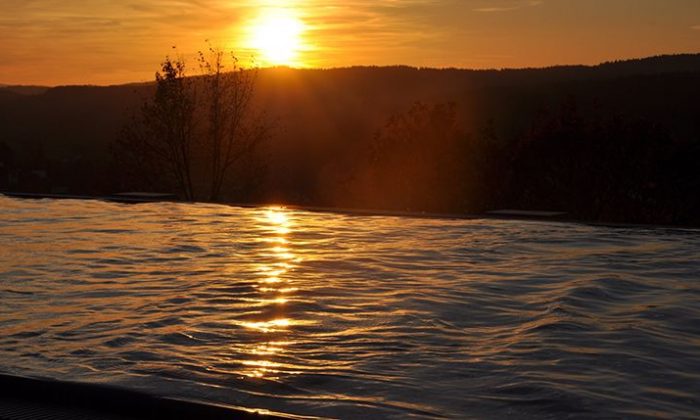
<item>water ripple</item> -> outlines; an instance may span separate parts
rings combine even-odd
[[[0,196],[0,369],[6,372],[76,380],[109,382],[166,395],[302,415],[348,418],[500,418],[697,417],[700,412],[700,240],[695,230],[626,228],[496,220],[442,220],[315,213],[271,208],[246,209],[204,204],[158,204],[124,205],[92,201],[16,200]]]

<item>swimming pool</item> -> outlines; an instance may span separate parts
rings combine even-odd
[[[22,200],[0,197],[0,372],[112,384],[157,394],[308,416],[331,417],[559,417],[644,416],[691,417],[700,415],[700,237],[697,230],[587,226],[579,224],[478,219],[453,220],[316,213],[278,208],[243,208],[203,204],[161,203],[131,205],[79,200]]]

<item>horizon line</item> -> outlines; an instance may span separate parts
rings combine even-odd
[[[403,68],[421,70],[483,72],[494,72],[540,70],[560,68],[593,68],[611,64],[617,64],[626,62],[650,60],[669,57],[700,56],[700,51],[694,52],[665,53],[653,55],[623,58],[599,62],[592,64],[557,64],[541,66],[473,68],[451,66],[439,67],[419,66],[407,64],[397,64],[379,65],[365,64],[331,67],[298,67],[286,65],[277,65],[262,67],[252,67],[244,70],[274,70],[283,69],[299,71],[326,71],[356,69],[376,69]],[[113,87],[154,83],[154,80],[141,80],[102,84],[85,83],[65,84],[12,84],[0,82],[0,89],[13,88],[44,88],[49,89],[63,87]],[[186,77],[196,77],[200,75],[192,75]]]

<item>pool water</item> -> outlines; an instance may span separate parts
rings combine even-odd
[[[700,230],[606,227],[577,224],[479,219],[463,220],[346,215],[274,208],[241,208],[217,205],[162,203],[131,205],[79,200],[20,200],[0,196],[0,372],[77,381],[108,383],[162,395],[313,417],[356,418],[424,418],[699,417],[700,405]]]

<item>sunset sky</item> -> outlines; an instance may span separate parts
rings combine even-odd
[[[150,80],[160,61],[175,45],[183,56],[190,57],[209,40],[213,45],[234,50],[245,60],[254,55],[259,66],[288,65],[300,67],[335,67],[355,65],[384,65],[403,64],[415,66],[481,68],[534,67],[558,64],[591,64],[614,59],[641,57],[665,53],[700,52],[700,0],[278,0],[0,0],[0,84],[110,84]]]

